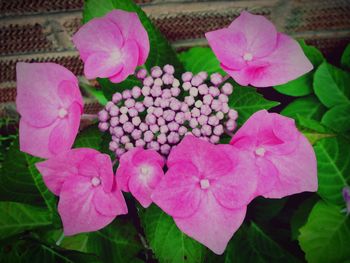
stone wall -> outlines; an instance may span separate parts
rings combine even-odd
[[[150,0],[136,0],[161,31],[178,50],[183,50],[196,45],[207,45],[204,36],[205,32],[226,26],[244,9],[256,14],[263,14],[273,21],[279,30],[287,33],[297,38],[302,38],[321,49],[330,61],[337,61],[346,44],[350,42],[350,0],[321,0],[317,1],[309,0],[260,0],[226,1]],[[59,63],[78,75],[82,75],[82,64],[77,53],[70,40],[71,36],[79,27],[81,23],[83,0],[0,0],[0,116],[7,115],[13,107],[16,94],[15,85],[15,65],[17,61],[40,62],[49,61]],[[99,105],[90,98],[85,98],[86,105],[85,109],[88,113],[95,112]]]

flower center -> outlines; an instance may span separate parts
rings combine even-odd
[[[207,179],[201,179],[200,182],[201,189],[203,189],[204,190],[209,188],[210,186],[209,180]]]
[[[58,111],[58,116],[59,118],[63,118],[67,116],[68,113],[66,109],[64,108],[60,108]]]
[[[140,171],[141,175],[146,176],[150,174],[150,168],[147,166],[141,166]]]
[[[247,52],[247,54],[246,52],[243,56],[243,59],[246,61],[251,61],[253,59],[253,55],[252,54]]]
[[[101,184],[101,180],[97,177],[93,177],[91,180],[91,184],[96,187],[97,186]]]
[[[266,151],[263,147],[260,147],[256,149],[255,152],[256,155],[263,157]]]

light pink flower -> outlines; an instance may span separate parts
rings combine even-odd
[[[17,84],[17,95],[16,102],[17,110],[21,116],[19,127],[19,131],[20,147],[21,151],[43,158],[47,158],[66,150],[70,149],[77,134],[80,122],[80,117],[83,111],[83,103],[81,94],[79,90],[77,78],[67,69],[59,65],[52,63],[23,63],[21,62],[16,64]]]
[[[179,145],[173,148],[168,158],[167,165],[169,169],[161,182],[157,186],[152,195],[152,200],[166,212],[173,217],[176,224],[183,232],[206,246],[218,254],[223,254],[228,242],[244,220],[247,205],[255,195],[257,184],[257,173],[253,160],[249,155],[240,152],[230,145],[215,145],[190,135],[184,138]]]
[[[112,82],[117,83],[121,82],[126,79],[129,75],[134,73],[136,66],[144,64],[147,58],[149,51],[149,41],[147,33],[140,21],[136,13],[132,13],[120,10],[114,10],[102,17],[93,19],[81,27],[73,37],[73,41],[80,54],[80,56],[84,62],[84,70],[85,76],[89,79],[94,79],[98,77],[103,78],[109,78]]]
[[[36,166],[42,175],[46,185],[54,194],[59,196],[58,210],[62,220],[65,236],[73,235],[78,233],[96,231],[104,227],[114,220],[115,216],[127,213],[127,207],[125,201],[121,192],[118,188],[112,168],[112,164],[109,156],[92,149],[82,148],[69,150],[43,162],[37,163]]]
[[[318,185],[317,180],[317,165],[315,155],[312,147],[306,138],[299,132],[295,126],[294,120],[275,113],[269,113],[265,110],[261,110],[252,115],[234,136],[230,144],[239,149],[248,151],[254,157],[259,170],[259,184],[257,193],[269,198],[281,198],[285,196],[307,191],[313,192],[317,190]]]
[[[140,202],[143,207],[147,208],[152,203],[151,194],[158,183],[164,175],[162,168],[165,162],[163,157],[154,150],[145,150],[140,147],[132,149],[122,155],[119,161],[119,166],[116,173],[117,179],[122,190],[126,192],[131,192],[134,197]]]
[[[297,78],[313,69],[313,67],[309,60],[307,59],[298,43],[290,37],[284,34],[277,32],[273,24],[264,17],[257,15],[253,15],[247,12],[243,11],[240,16],[233,21],[229,27],[206,33],[206,37],[215,54],[221,63],[222,68],[238,83],[245,86],[249,84],[258,87],[265,87],[283,84]]]

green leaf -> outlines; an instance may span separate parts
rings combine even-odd
[[[210,74],[217,72],[223,75],[227,75],[222,69],[218,60],[210,47],[195,47],[180,53],[179,56],[180,61],[184,64],[185,70],[196,74],[202,71],[206,71],[209,75]]]
[[[70,250],[74,250],[97,255],[100,260],[105,263],[112,262],[133,262],[138,254],[143,248],[135,228],[130,219],[124,216],[118,216],[111,224],[99,231],[87,233],[82,233],[77,235],[64,237],[60,245],[60,247]],[[42,237],[47,243],[55,244],[62,234],[62,230],[55,230],[49,232],[43,233]]]
[[[44,200],[46,205],[50,211],[56,214],[57,210],[57,200],[56,196],[52,193],[50,191],[46,186],[41,175],[35,166],[36,163],[42,161],[42,159],[35,157],[32,156],[28,154],[24,154],[28,164],[28,168],[34,180],[36,186]]]
[[[321,102],[326,106],[330,108],[331,107],[346,103],[350,103],[350,73],[344,71],[331,65],[324,61],[315,72],[313,85],[314,87],[315,93]]]
[[[150,52],[147,60],[145,64],[148,70],[157,65],[162,66],[166,64],[172,64],[175,68],[178,73],[182,72],[183,68],[182,64],[180,63],[174,50],[165,38],[160,32],[152,23],[151,21],[140,7],[131,0],[86,0],[84,5],[83,18],[84,24],[90,20],[95,17],[100,17],[104,15],[108,12],[114,9],[120,9],[131,12],[136,12],[148,34],[150,43]]]
[[[343,206],[344,202],[342,195],[342,190],[345,186],[349,186],[350,178],[350,142],[340,137],[334,137],[332,138],[326,138],[318,141],[314,147],[317,159],[319,187],[318,192],[322,199],[331,203]]]
[[[315,120],[306,118],[300,115],[297,115],[296,118],[298,128],[306,137],[313,146],[317,141],[318,141],[324,138],[333,137],[337,135],[317,121]]]
[[[100,131],[96,125],[87,128],[80,132],[79,133],[76,139],[74,144],[74,148],[92,148],[97,150],[101,150],[102,138],[103,133]]]
[[[38,207],[29,205],[12,202],[0,202],[0,215],[1,213],[0,222],[0,240],[5,238],[22,232],[40,227],[47,226],[52,223],[52,215],[45,209]]]
[[[27,239],[23,240],[18,240],[15,244],[11,244],[5,247],[0,249],[0,262],[7,263],[19,262],[24,263],[42,262],[49,263],[55,263],[59,262],[70,263],[76,263],[80,262],[89,263],[93,263],[102,262],[94,255],[69,250],[61,249],[60,247],[49,245],[34,239]]]
[[[291,96],[299,97],[300,96],[304,96],[312,93],[313,91],[312,87],[313,81],[313,72],[310,72],[294,80],[290,81],[285,84],[274,86],[274,89],[278,91],[279,93]]]
[[[160,262],[172,262],[176,263],[187,262],[204,262],[205,248],[200,244],[184,234],[179,230],[171,217],[166,214],[156,206],[152,204],[141,216],[141,221],[145,231],[146,237],[151,248]]]
[[[300,230],[299,242],[301,247],[305,253],[307,262],[314,263],[342,262],[350,258],[350,217],[345,214],[340,212],[341,208],[326,203],[320,200],[313,208],[306,224]]]
[[[299,229],[306,223],[310,212],[315,204],[319,199],[317,195],[313,195],[313,196],[305,200],[297,209],[294,213],[292,217],[290,223],[291,227],[292,237],[291,235],[292,240],[297,240],[300,233]]]
[[[12,144],[6,154],[5,159],[2,166],[0,176],[0,201],[9,201],[20,202],[34,205],[45,206],[44,200],[39,192],[28,168],[26,158],[24,153],[20,152],[18,138]]]
[[[252,114],[260,110],[265,109],[269,109],[278,105],[280,103],[275,101],[270,101],[264,98],[261,94],[257,92],[255,88],[247,87],[243,87],[235,85],[234,90],[232,94],[229,99],[229,106],[237,111],[239,115],[238,120],[239,125],[243,124]]]
[[[350,44],[348,44],[343,53],[341,59],[341,63],[343,67],[350,69]]]
[[[95,98],[101,105],[106,105],[108,101],[107,100],[102,90],[99,90],[92,86],[83,82],[80,82],[79,85],[85,91],[91,96]]]
[[[336,131],[340,132],[344,132],[350,130],[350,102],[349,104],[345,104],[336,106],[328,110],[325,114],[322,119],[322,123]]]
[[[142,87],[141,82],[141,81],[134,76],[129,76],[127,79],[120,83],[113,83],[108,79],[97,79],[101,86],[104,95],[108,100],[112,100],[112,98],[113,94],[117,92],[121,92],[127,89],[130,89],[136,86]]]
[[[304,96],[313,93],[313,80],[314,70],[302,76],[285,84],[273,87],[274,89],[283,94],[291,96]],[[300,40],[299,43],[308,59],[309,59],[315,68],[316,68],[325,60],[321,52],[316,48],[312,46],[307,45],[304,40]]]
[[[275,199],[269,199],[261,197],[257,197],[249,204],[248,211],[249,216],[255,221],[257,222],[261,222],[262,221],[267,222],[271,220],[273,218],[283,209],[286,204],[287,200],[287,198]]]
[[[282,115],[296,119],[297,119],[298,115],[307,118],[311,119],[320,120],[327,109],[320,102],[315,96],[311,95],[306,97],[296,99],[286,106],[281,112]]]
[[[243,225],[241,227],[235,234],[229,244],[224,255],[220,257],[212,257],[211,261],[206,261],[215,263],[219,262],[223,262],[227,263],[232,262],[241,263],[252,262],[256,263],[285,262],[300,262],[296,258],[283,248],[274,240],[265,233],[262,228],[253,222],[249,226]]]

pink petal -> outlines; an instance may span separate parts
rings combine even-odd
[[[27,123],[32,125],[34,127],[46,127],[52,124],[56,119],[58,115],[58,110],[60,106],[60,99],[57,94],[59,84],[64,80],[77,84],[77,79],[69,70],[59,65],[52,63],[23,63],[21,62],[16,64],[17,80],[17,95],[16,102],[17,110]]]
[[[79,128],[80,122],[81,108],[78,103],[73,103],[70,108],[68,114],[66,118],[60,120],[57,125],[53,129],[49,138],[49,151],[55,154],[62,152],[66,150],[70,149],[73,144]]]
[[[279,179],[274,186],[272,190],[262,195],[267,198],[281,198],[290,195],[306,191],[309,192],[316,192],[318,187],[317,170],[317,163],[314,151],[308,140],[302,135],[300,134],[299,143],[295,151],[287,155],[272,155],[269,157],[270,161],[274,164],[279,173]]]
[[[199,176],[198,171],[195,166],[188,162],[185,162],[171,166],[164,177],[157,186],[151,197],[154,202],[168,214],[175,217],[184,218],[191,216],[196,212],[200,203],[202,192],[199,185]]]
[[[257,189],[258,181],[257,171],[255,165],[255,160],[248,152],[240,151],[229,145],[218,145],[218,147],[221,151],[226,153],[231,158],[232,168],[227,174],[223,174],[210,182],[210,188],[217,201],[223,206],[229,209],[236,209],[246,205],[255,197],[255,193]]]
[[[114,75],[109,77],[110,81],[114,83],[118,83],[123,81],[130,75],[134,73],[136,68],[138,59],[139,57],[139,53],[138,48],[136,42],[132,40],[127,40],[124,44],[123,48],[121,50],[122,56],[120,60],[123,64],[123,68],[117,73]]]
[[[113,221],[116,215],[108,216],[102,214],[97,211],[93,202],[95,191],[94,186],[92,186],[90,178],[81,176],[73,176],[63,184],[60,194],[60,197],[58,205],[58,211],[62,220],[64,231],[64,235],[69,236],[84,232],[98,231]]]
[[[121,190],[125,192],[130,192],[129,187],[129,178],[133,175],[137,176],[136,172],[137,172],[132,162],[132,158],[134,157],[136,153],[142,151],[142,148],[137,147],[130,150],[123,154],[120,159],[118,168],[116,172],[116,177],[117,183]]]
[[[117,25],[121,32],[125,41],[134,40],[138,47],[139,54],[138,58],[137,65],[141,65],[144,64],[148,56],[149,50],[150,48],[148,35],[146,31],[136,13],[132,13],[121,10],[114,10],[110,12],[105,16],[111,21]]]
[[[123,69],[123,65],[119,62],[118,64],[118,57],[114,57],[112,53],[109,54],[105,52],[97,52],[92,54],[86,59],[84,67],[84,73],[87,79],[94,79],[98,77],[103,78],[110,77],[117,74]]]
[[[49,141],[50,135],[53,129],[58,123],[58,121],[51,125],[47,127],[41,128],[34,127],[26,122],[22,117],[19,124],[19,134],[20,150],[31,155],[43,158],[49,158],[55,155],[49,149]]]
[[[273,163],[267,159],[265,158],[258,158],[257,156],[256,160],[256,164],[259,170],[258,184],[256,194],[256,196],[262,195],[274,189],[275,186],[277,181],[278,181],[279,173],[277,169]]]
[[[295,79],[305,74],[313,69],[311,62],[307,59],[298,43],[293,39],[286,35],[279,33],[277,37],[277,47],[270,55],[255,61],[246,68],[240,71],[233,72],[230,74],[235,80],[242,77],[249,80],[249,84],[250,84],[256,87],[266,87],[280,85]],[[265,63],[266,66],[259,68],[258,72],[251,70],[256,67],[254,63]]]
[[[74,34],[72,39],[74,44],[78,50],[83,61],[85,62],[92,53],[99,52],[104,52],[109,53],[113,52],[116,48],[120,48],[123,42],[123,38],[119,29],[113,22],[103,17],[104,18],[95,18],[90,21],[84,25]]]
[[[81,107],[81,113],[83,113],[83,105],[84,105],[82,96],[80,92],[79,87],[77,84],[70,81],[63,80],[59,85],[58,88],[58,96],[60,97],[61,101],[61,106],[68,109],[73,102],[77,102]]]
[[[165,159],[157,152],[153,150],[138,150],[137,153],[133,154],[132,161],[133,164],[138,165],[139,165],[145,162],[149,163],[156,164],[161,167],[163,167],[165,163]]]
[[[151,169],[150,176],[146,177],[136,173],[131,176],[128,183],[130,191],[135,198],[139,201],[144,208],[147,208],[152,202],[151,195],[154,189],[159,182],[163,178],[164,174],[163,170],[162,170],[161,166],[157,165],[156,165],[149,167],[150,171]]]
[[[109,175],[106,171],[105,174],[110,176],[110,178],[105,178],[105,175],[102,179],[102,184],[107,184],[109,180],[111,185],[113,181],[113,172],[110,159],[109,160],[110,164],[105,164],[101,165],[95,161],[98,157],[108,155],[101,154],[97,151],[93,149],[85,148],[78,148],[60,153],[45,161],[37,163],[36,166],[42,175],[44,181],[46,185],[54,194],[59,195],[63,184],[66,179],[70,176],[80,175],[81,176],[86,176],[86,171],[80,168],[87,164],[87,160],[89,160],[88,164],[94,165],[94,169],[102,171],[105,169],[109,170]]]
[[[103,189],[102,187],[96,187],[99,189],[96,189],[93,200],[96,210],[101,214],[107,216],[115,216],[125,214],[129,213],[128,212],[128,211],[125,200],[120,190],[114,190],[116,191],[106,193]]]
[[[238,18],[235,19],[231,24],[228,29],[232,32],[236,33],[238,32],[242,33],[245,37],[246,41],[246,50],[243,52],[249,52],[255,57],[263,57],[270,54],[274,50],[276,46],[277,36],[277,32],[275,26],[267,19],[263,16],[259,15],[254,15],[247,12],[243,11]]]
[[[207,192],[203,197],[197,210],[192,216],[185,218],[174,218],[176,225],[186,234],[203,244],[217,254],[222,254],[225,250],[226,246],[233,235],[241,225],[244,219],[246,211],[246,207],[245,206],[239,209],[231,210],[223,207],[219,204],[211,193]]]
[[[210,46],[221,63],[223,67],[228,67],[226,68],[238,70],[243,68],[247,64],[243,59],[244,52],[245,52],[247,44],[244,34],[240,32],[235,32],[231,30],[225,28],[214,31],[208,32],[205,34]]]
[[[192,162],[197,168],[201,174],[208,178],[214,178],[218,175],[226,174],[232,170],[231,160],[226,154],[221,151],[214,145],[208,142],[198,138],[194,136],[188,135],[183,138],[180,144],[179,144],[173,149],[168,157],[167,165],[170,167],[174,164],[181,162]]]

